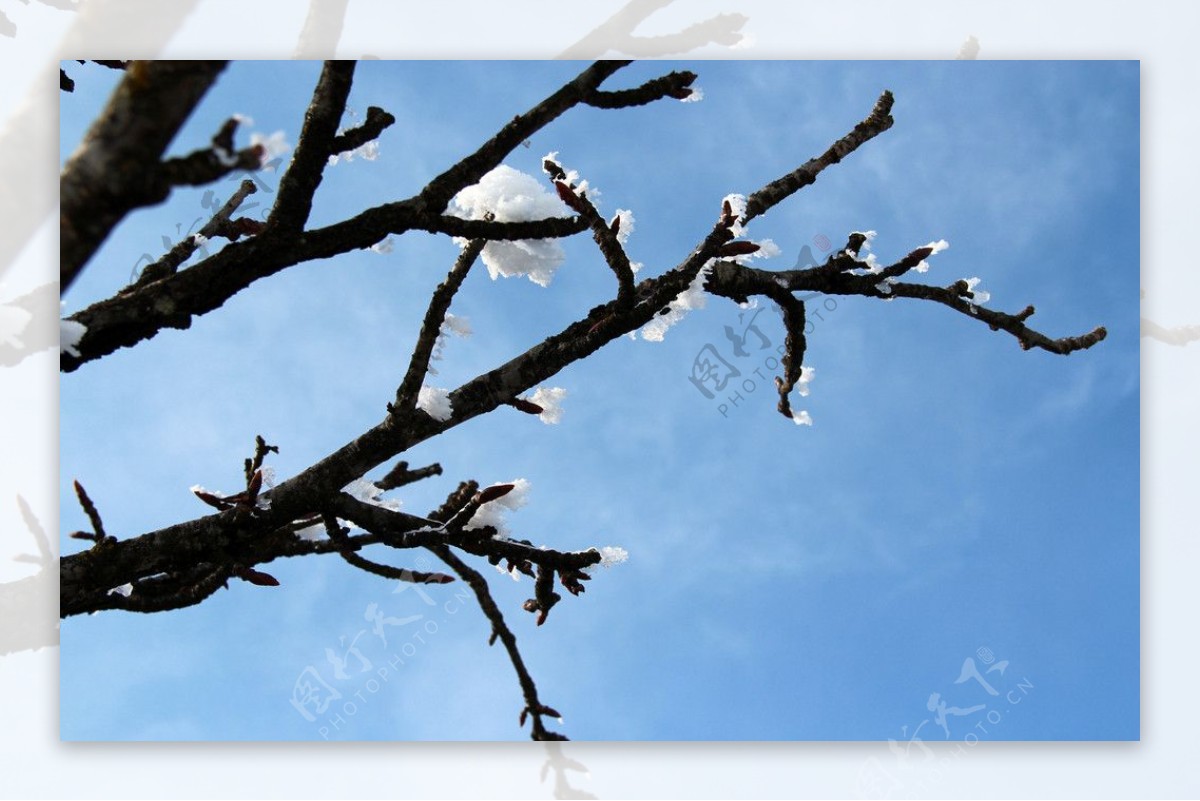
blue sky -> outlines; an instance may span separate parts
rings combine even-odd
[[[753,320],[772,345],[739,361],[723,333],[751,322],[733,303],[715,297],[656,342],[620,340],[547,382],[569,390],[559,426],[502,409],[403,455],[414,466],[438,460],[447,472],[396,496],[420,515],[463,479],[531,481],[530,504],[509,516],[513,535],[564,549],[619,544],[630,561],[597,573],[582,598],[565,598],[541,629],[519,607],[533,589],[485,568],[546,702],[563,712],[572,739],[952,739],[1137,739],[1139,731],[1138,338],[1139,72],[1136,62],[693,62],[705,100],[620,111],[572,110],[505,162],[534,175],[548,150],[601,189],[600,211],[634,210],[630,255],[654,275],[674,266],[708,230],[726,193],[748,193],[820,152],[866,114],[883,88],[896,93],[895,126],[749,228],[752,238],[773,238],[784,254],[762,266],[784,269],[861,229],[878,230],[873,250],[887,263],[936,238],[951,242],[922,279],[941,285],[978,275],[994,309],[1039,308],[1032,322],[1051,337],[1109,327],[1105,343],[1067,358],[1020,350],[1012,339],[938,305],[830,298],[809,337],[812,428],[793,426],[774,410],[774,391],[760,380],[737,402],[704,396],[687,380],[697,353],[711,344],[749,377],[783,336],[770,308]],[[271,564],[278,590],[236,582],[199,607],[157,616],[109,613],[63,621],[62,732],[63,739],[519,739],[520,692],[504,653],[486,646],[487,624],[460,585],[404,590],[325,556]],[[360,252],[295,268],[247,290],[185,332],[169,332],[63,377],[61,393],[62,531],[87,527],[69,485],[81,479],[116,535],[129,536],[205,513],[190,485],[233,491],[256,433],[282,448],[270,461],[285,479],[379,420],[402,375],[427,299],[458,250],[446,239],[418,233],[400,238],[391,254]],[[579,71],[580,64],[524,62],[363,62],[349,103],[358,114],[377,104],[397,115],[373,163],[359,160],[327,169],[310,224],[321,225],[412,192]],[[517,354],[613,295],[612,275],[581,236],[549,288],[474,271],[451,310],[470,319],[475,334],[449,342],[436,384],[453,387]],[[175,154],[203,146],[231,112],[252,116],[260,133],[283,129],[294,144],[319,64],[258,62],[231,65],[171,147]],[[198,188],[124,222],[64,299],[68,313],[120,288],[143,252],[155,255],[206,214]],[[102,68],[74,68],[77,90],[62,100],[62,157],[73,149],[116,77]],[[309,722],[289,702],[295,682],[309,667],[343,697]],[[607,85],[626,87],[681,65],[642,63],[618,73]],[[371,605],[391,618],[423,617],[377,637],[364,614]],[[359,649],[338,679],[325,649],[344,654],[353,641]],[[969,658],[997,695],[961,675]],[[935,692],[948,709],[944,731],[927,703]],[[413,567],[420,554],[381,555]]]

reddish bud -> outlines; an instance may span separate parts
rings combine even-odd
[[[511,406],[517,409],[528,414],[539,415],[545,410],[540,406],[527,400],[519,398],[515,398],[507,402]]]
[[[444,574],[434,573],[427,576],[423,583],[432,584],[444,584],[451,583],[455,581],[454,577]]]
[[[611,233],[615,235],[619,233],[621,221],[620,215],[615,215],[610,224],[610,229]]]
[[[539,710],[540,714],[549,716],[555,718],[563,718],[562,714],[552,708],[548,706],[542,705]]]
[[[249,568],[242,568],[235,574],[240,578],[250,583],[260,586],[279,586],[280,582],[275,578],[269,574]]]
[[[582,212],[585,207],[581,200],[568,185],[557,179],[554,183],[560,199],[572,209],[578,212]]]
[[[722,211],[721,224],[727,228],[731,227],[736,221],[730,202],[727,200],[723,200]]]
[[[513,490],[515,485],[511,484],[503,484],[486,488],[478,493],[476,500],[481,504],[487,503],[493,501],[506,495]]]
[[[263,477],[261,469],[255,471],[248,485],[247,494],[248,498],[252,499],[256,498],[258,493],[261,488],[263,480]]]
[[[721,257],[738,256],[751,254],[760,250],[760,245],[747,241],[738,241],[736,242],[731,242],[723,246],[717,251],[717,255]]]
[[[192,490],[196,496],[205,503],[220,510],[224,510],[230,508],[231,504],[223,499],[202,490]]]

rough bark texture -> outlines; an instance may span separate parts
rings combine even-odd
[[[158,203],[167,197],[171,186],[162,169],[161,157],[174,136],[227,64],[219,61],[160,61],[132,63],[101,116],[92,125],[78,150],[67,161],[60,183],[60,284],[63,292],[120,220],[133,209]]]

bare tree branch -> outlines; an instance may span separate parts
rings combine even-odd
[[[486,243],[483,239],[470,241],[463,249],[444,282],[434,291],[428,308],[405,376],[397,391],[394,405],[390,412],[409,413],[416,405],[419,391],[422,386],[436,342],[451,302]]]
[[[562,717],[557,712],[543,704],[539,699],[536,685],[526,666],[518,648],[516,638],[505,621],[502,613],[492,597],[485,578],[456,556],[445,545],[433,545],[428,548],[455,571],[471,588],[475,593],[481,608],[492,624],[494,638],[498,638],[504,646],[517,674],[526,705],[520,716],[522,724],[528,714],[532,719],[531,739],[538,741],[568,739],[562,735],[548,730],[542,719],[547,716],[557,718]]]
[[[820,156],[810,160],[792,172],[772,182],[748,197],[745,212],[742,218],[743,225],[764,213],[787,197],[804,187],[813,184],[824,169],[839,162],[863,144],[891,127],[894,121],[890,113],[894,100],[891,91],[884,91],[876,103],[870,115],[856,126],[851,132],[837,141]]]
[[[844,272],[848,267],[865,265],[836,254],[824,265],[804,270],[766,271],[727,261],[718,262],[706,282],[706,290],[742,303],[754,295],[772,296],[781,287],[790,292],[817,292],[836,295],[857,295],[885,299],[896,297],[914,298],[934,301],[987,324],[994,330],[1003,330],[1015,336],[1023,349],[1037,348],[1062,355],[1090,347],[1106,337],[1106,329],[1101,326],[1082,336],[1053,339],[1025,325],[1025,321],[1035,312],[1032,305],[1016,315],[994,311],[969,301],[970,293],[964,280],[947,287],[938,287],[900,282],[888,284],[887,293],[879,288],[883,278],[905,272],[929,254],[924,248],[913,252],[902,261],[879,272],[859,275]]]
[[[579,76],[526,113],[515,118],[475,152],[436,177],[416,197],[372,208],[342,222],[300,234],[294,229],[305,221],[327,157],[350,140],[337,140],[334,134],[349,88],[352,66],[327,66],[319,82],[293,162],[281,182],[280,195],[265,232],[247,241],[233,244],[188,269],[126,295],[99,302],[69,317],[88,329],[77,348],[80,355],[62,354],[59,367],[66,373],[119,348],[132,346],[166,328],[187,329],[193,318],[218,308],[229,298],[252,283],[295,264],[368,247],[391,235],[417,229],[475,238],[525,239],[567,236],[587,229],[587,221],[567,219],[514,223],[457,220],[442,214],[449,200],[462,189],[474,183],[530,135],[575,105],[583,103],[602,81],[629,62],[600,62],[584,70]]]
[[[171,186],[163,180],[158,164],[169,142],[227,64],[219,61],[162,61],[131,64],[106,109],[90,128],[78,150],[71,156],[63,170],[60,188],[60,285],[64,292],[118,222],[131,210],[159,202],[168,195]]]
[[[334,142],[353,80],[355,62],[331,61],[325,63],[306,114],[304,123],[291,164],[281,179],[276,200],[267,220],[268,230],[272,232],[294,232],[302,229],[307,220],[329,156],[336,151]]]
[[[245,553],[248,549],[261,549],[273,540],[263,532],[276,532],[292,521],[318,511],[353,480],[417,444],[510,401],[559,372],[565,366],[590,355],[615,339],[644,325],[690,285],[703,266],[711,262],[732,239],[736,221],[727,207],[704,239],[673,271],[642,281],[636,288],[637,302],[629,306],[615,300],[592,309],[591,313],[502,365],[479,376],[450,393],[453,415],[441,422],[420,411],[392,408],[383,421],[315,464],[266,493],[271,508],[255,511],[252,518],[236,517],[232,510],[167,528],[135,539],[154,543],[145,548],[127,541],[113,543],[100,571],[81,554],[63,558],[62,590],[65,595],[83,588],[117,586],[175,566],[212,560],[212,553]],[[760,273],[726,261],[717,261],[708,283],[709,291],[727,295],[743,282],[753,281],[754,295],[777,291],[776,274]],[[890,118],[873,113],[866,128],[863,122],[830,149],[842,158],[890,124]],[[787,193],[758,192],[763,211]],[[820,280],[864,281],[858,276],[820,274]],[[194,268],[146,288],[151,289],[186,277]],[[258,564],[262,550],[252,559],[242,559],[243,564]],[[720,277],[729,273],[732,286],[722,286]],[[762,290],[763,283],[771,282],[773,289]],[[216,257],[242,244],[234,243]]]
[[[229,199],[197,233],[184,238],[162,257],[144,268],[132,287],[122,291],[127,293],[147,284],[175,274],[179,266],[188,260],[201,245],[203,240],[220,236],[235,241],[243,235],[257,233],[261,228],[261,223],[245,218],[235,225],[230,218],[246,197],[257,190],[254,182],[247,179],[242,182],[239,188]]]

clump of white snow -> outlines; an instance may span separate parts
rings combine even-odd
[[[635,226],[635,219],[632,211],[625,209],[617,209],[616,216],[620,219],[619,228],[616,237],[619,244],[624,245],[633,231]]]
[[[60,324],[60,353],[64,352],[74,357],[80,357],[78,346],[87,329],[83,324],[73,320],[61,319]]]
[[[691,93],[687,96],[680,99],[680,102],[688,103],[699,102],[704,99],[704,93],[701,87],[694,86],[690,88]]]
[[[127,597],[131,597],[133,590],[133,585],[130,583],[127,583],[111,589],[106,593],[109,595],[118,594]]]
[[[509,577],[515,582],[519,582],[521,578],[521,573],[515,566],[511,568],[504,563],[499,563],[494,566],[498,572]]]
[[[987,302],[990,298],[990,293],[985,291],[979,290],[975,288],[982,280],[978,277],[973,277],[965,280],[969,291],[972,295],[970,302],[972,306],[983,304]]]
[[[394,247],[393,239],[392,235],[388,235],[383,239],[371,246],[370,246],[369,250],[377,253],[384,254],[392,252]]]
[[[625,548],[615,546],[605,546],[600,549],[601,557],[600,565],[604,567],[610,567],[624,562],[628,560],[629,555]]]
[[[802,366],[800,375],[793,390],[801,397],[807,397],[810,393],[810,389],[809,385],[815,375],[815,368],[808,366]],[[813,422],[809,413],[803,409],[799,411],[793,411],[791,415],[793,421],[798,425],[805,425],[812,426]]]
[[[773,258],[781,255],[782,251],[774,241],[768,238],[754,243],[758,244],[760,249],[749,255],[753,258]]]
[[[434,419],[440,422],[449,419],[453,413],[452,405],[449,396],[449,390],[441,388],[422,386],[418,394],[417,407],[428,414]]]
[[[342,491],[350,495],[359,501],[393,511],[399,511],[402,506],[402,501],[395,499],[382,499],[383,490],[367,479],[359,478],[344,487]]]
[[[514,511],[527,503],[531,483],[523,477],[510,482],[501,482],[512,484],[514,488],[502,497],[484,504],[480,507],[464,527],[466,529],[476,529],[491,525],[503,536],[507,534],[507,529],[505,523],[505,511]]]
[[[668,304],[667,314],[658,314],[640,330],[643,339],[650,341],[663,341],[666,331],[683,318],[688,311],[704,308],[706,304],[706,294],[704,290],[704,283],[707,276],[711,271],[711,264],[707,264],[698,273],[686,290]]]
[[[601,559],[599,563],[588,566],[582,569],[586,573],[591,573],[598,567],[609,568],[627,561],[629,557],[628,552],[624,548],[617,546],[605,546],[598,549],[601,555]]]
[[[442,333],[452,333],[461,337],[466,337],[472,334],[472,330],[468,318],[447,313],[445,316],[441,329]]]
[[[567,395],[567,389],[556,387],[544,387],[538,389],[530,398],[530,402],[542,407],[543,411],[537,416],[545,424],[557,424],[562,420],[563,410],[561,406],[562,399]]]
[[[501,164],[483,176],[478,183],[462,190],[449,202],[448,213],[465,219],[482,220],[490,213],[497,222],[529,221],[564,216],[567,207],[556,194],[547,190],[542,182],[532,176]],[[526,276],[536,284],[547,287],[566,256],[556,240],[518,240],[514,241],[489,241],[480,256],[494,281],[498,277]],[[465,240],[455,239],[461,246]]]
[[[356,156],[369,161],[375,161],[379,154],[379,144],[377,140],[370,140],[356,148],[339,153],[330,155],[328,161],[328,166],[333,166],[341,162],[352,162]]]
[[[438,371],[432,366],[432,362],[443,358],[448,336],[452,335],[466,338],[472,331],[468,318],[447,313],[439,329],[439,333],[435,341],[427,370],[430,375],[437,375]]]
[[[801,374],[797,382],[795,389],[800,396],[808,396],[810,393],[809,385],[815,374],[815,368],[808,366],[801,366]]]

